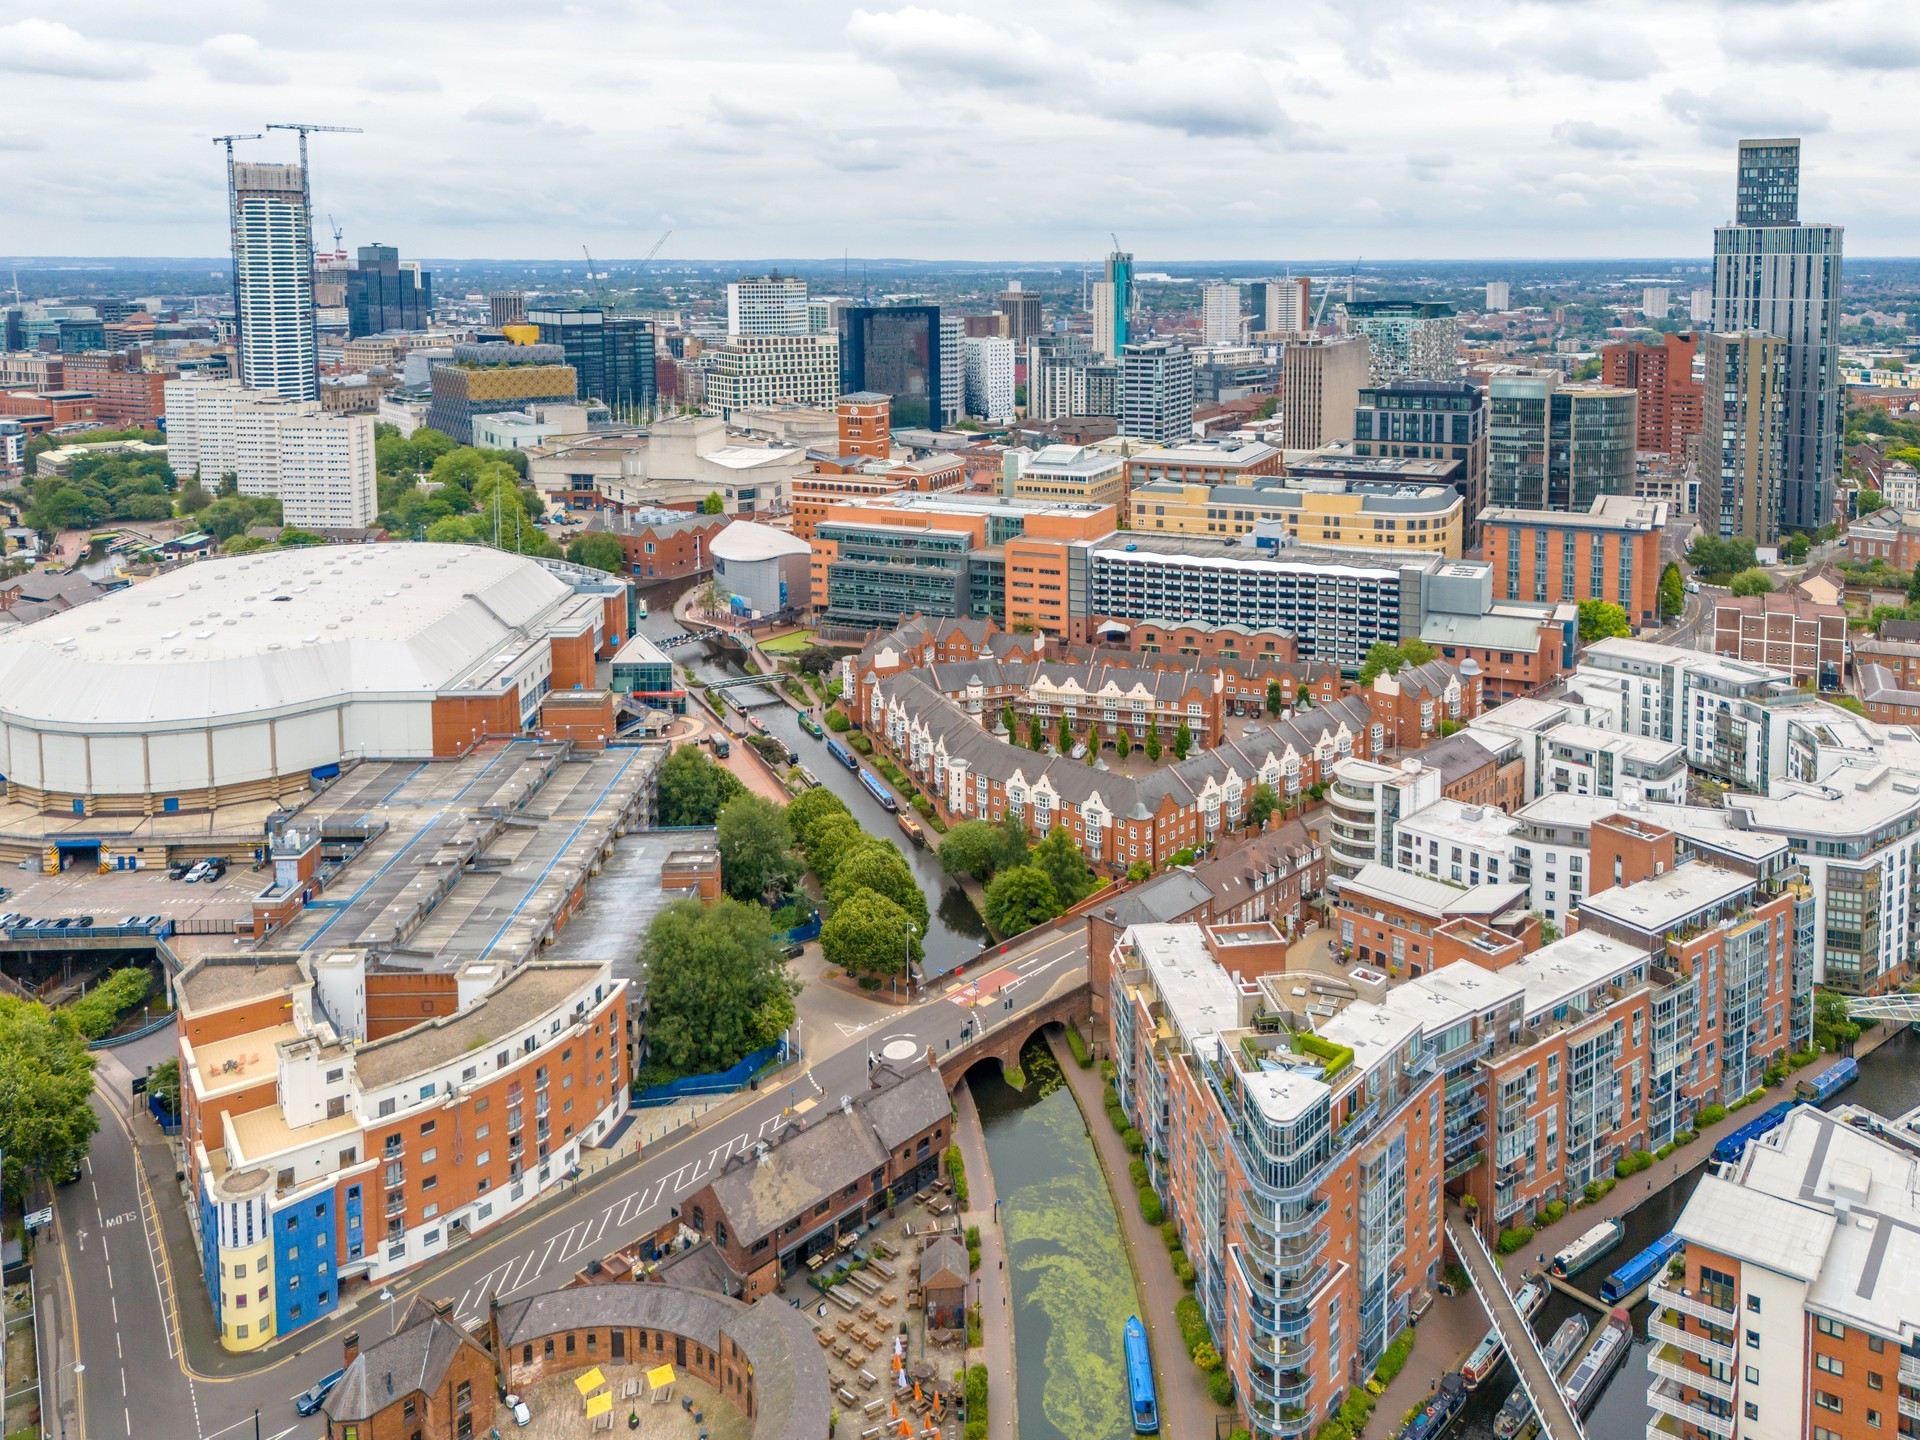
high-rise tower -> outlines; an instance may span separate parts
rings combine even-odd
[[[1133,304],[1133,274],[1134,256],[1117,250],[1107,256],[1104,280],[1094,285],[1093,308],[1094,353],[1110,360],[1117,359],[1130,340],[1129,319]]]
[[[230,161],[230,186],[233,198],[232,235],[238,334],[237,353],[240,377],[247,388],[273,391],[291,400],[318,399],[316,316],[314,308],[312,230],[303,171],[299,165]]]

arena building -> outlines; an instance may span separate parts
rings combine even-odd
[[[542,699],[551,689],[594,688],[596,659],[609,657],[630,629],[628,586],[600,572],[474,547],[418,543],[282,550],[204,561],[0,635],[0,772],[13,816],[160,816],[277,800],[301,793],[348,761],[460,755],[484,737],[518,735],[536,724]]]

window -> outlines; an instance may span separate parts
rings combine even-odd
[[[1744,1415],[1747,1420],[1752,1421],[1757,1421],[1758,1417],[1758,1410],[1757,1406],[1753,1401],[1744,1402]]]
[[[1760,1342],[1759,1332],[1752,1330],[1746,1330],[1746,1345],[1750,1348],[1759,1348]]]
[[[1744,1372],[1744,1378],[1746,1383],[1751,1384],[1758,1384],[1760,1378],[1758,1368],[1753,1366],[1746,1366]]]
[[[1813,1393],[1813,1401],[1816,1407],[1828,1410],[1836,1414],[1843,1413],[1843,1403],[1840,1397],[1831,1393],[1816,1389]]]
[[[1761,1312],[1761,1298],[1755,1294],[1748,1294],[1746,1297],[1746,1307],[1748,1311],[1755,1313]]]
[[[1869,1409],[1865,1411],[1867,1425],[1872,1428],[1881,1428],[1881,1411]]]
[[[1883,1375],[1879,1372],[1868,1371],[1867,1375],[1868,1389],[1874,1391],[1880,1391],[1884,1389]]]
[[[1838,1357],[1815,1353],[1813,1364],[1816,1369],[1836,1376],[1844,1376],[1844,1364]]]
[[[1836,1339],[1845,1339],[1847,1334],[1845,1325],[1824,1316],[1816,1316],[1816,1329],[1818,1333]]]

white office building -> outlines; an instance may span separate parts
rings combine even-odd
[[[318,354],[313,287],[314,258],[305,177],[300,166],[234,161],[230,163],[233,262],[238,331],[236,354],[240,379],[251,388],[272,391],[291,400],[318,400]]]
[[[279,497],[286,526],[307,529],[364,528],[372,524],[378,512],[373,415],[327,415],[316,401],[297,401],[230,381],[183,380],[165,385],[170,459],[180,476],[197,474],[209,489],[231,473],[241,494]]]
[[[1512,879],[1511,855],[1513,834],[1519,822],[1495,807],[1443,799],[1401,821],[1395,829],[1394,869],[1457,885],[1476,886],[1486,883],[1504,883]]]
[[[1511,308],[1510,299],[1511,291],[1510,282],[1502,281],[1488,281],[1485,287],[1485,311],[1489,313],[1499,313],[1507,311]]]
[[[810,333],[803,332],[735,336],[706,352],[705,404],[728,420],[741,410],[787,405],[830,410],[840,394],[839,336],[836,332]]]
[[[994,423],[1012,421],[1015,411],[1015,363],[1013,341],[1000,337],[972,337],[963,340],[966,414]]]
[[[1167,340],[1130,343],[1122,349],[1119,435],[1166,446],[1191,439],[1194,390],[1193,360],[1191,353]]]
[[[1239,284],[1222,282],[1205,285],[1203,289],[1202,319],[1204,343],[1208,345],[1231,345],[1239,343],[1241,336],[1242,288]]]
[[[728,334],[731,338],[806,335],[811,327],[807,283],[802,278],[773,275],[728,283]]]
[[[1411,758],[1393,766],[1349,756],[1335,762],[1332,784],[1327,788],[1328,822],[1323,831],[1329,888],[1338,889],[1340,881],[1356,874],[1367,865],[1393,866],[1398,851],[1397,828],[1403,819],[1422,812],[1442,799],[1443,777],[1440,771]]]
[[[1253,312],[1257,329],[1270,336],[1303,334],[1312,328],[1309,276],[1259,281],[1253,286]]]
[[[958,315],[941,315],[939,323],[939,336],[941,377],[940,420],[941,426],[952,427],[966,415],[966,398],[965,323]]]

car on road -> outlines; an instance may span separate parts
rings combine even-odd
[[[296,1411],[303,1416],[310,1416],[319,1410],[327,1395],[344,1377],[345,1369],[337,1369],[321,1379],[295,1399]]]
[[[784,955],[790,959],[799,959],[805,954],[805,945],[801,943],[794,943],[784,947]]]

